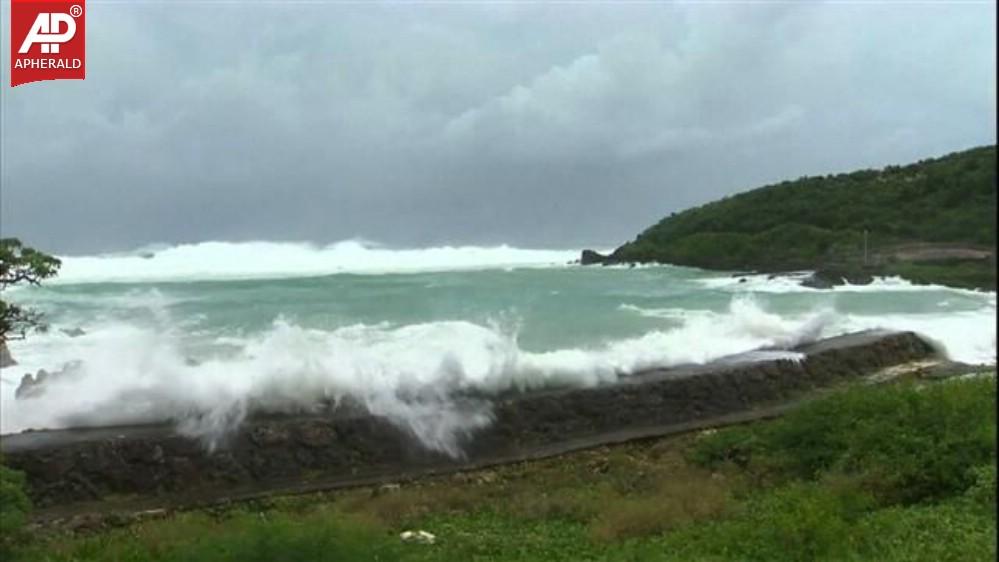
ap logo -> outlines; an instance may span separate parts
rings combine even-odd
[[[60,45],[71,40],[76,35],[76,24],[74,20],[69,14],[61,13],[39,13],[28,34],[18,51],[19,54],[27,54],[34,43],[40,43],[42,54],[58,54]],[[59,33],[60,25],[65,31]]]
[[[85,0],[12,0],[11,25],[11,86],[37,81],[65,79],[85,79]]]

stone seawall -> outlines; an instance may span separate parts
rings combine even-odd
[[[777,413],[810,391],[867,375],[889,366],[930,357],[936,353],[932,346],[912,333],[865,332],[825,340],[798,348],[805,359],[753,361],[730,359],[701,366],[653,370],[622,379],[616,384],[586,389],[566,389],[508,395],[494,399],[494,423],[464,440],[462,460],[424,449],[415,438],[383,419],[370,416],[274,416],[249,420],[221,449],[209,454],[199,441],[177,435],[169,424],[139,426],[36,431],[3,436],[0,441],[6,464],[27,472],[31,496],[39,507],[63,506],[135,495],[173,504],[195,504],[278,491],[301,491],[404,478],[425,473],[448,471],[533,458],[634,438],[665,434]]]

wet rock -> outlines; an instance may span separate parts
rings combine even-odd
[[[33,377],[29,372],[23,376],[19,385],[15,392],[15,399],[28,399],[35,398],[42,395],[45,391],[46,385],[52,382],[72,376],[79,372],[83,362],[77,361],[72,361],[65,364],[59,370],[51,373],[45,369],[39,369]]]
[[[170,474],[179,482],[182,483],[186,481],[193,482],[201,477],[200,470],[196,463],[186,456],[174,456],[167,460]]]
[[[289,433],[280,428],[266,425],[253,428],[250,432],[250,439],[257,445],[263,447],[277,446],[287,443],[290,438]]]
[[[301,427],[298,436],[298,440],[307,447],[316,448],[321,448],[336,440],[336,432],[329,424],[321,422],[314,422]]]
[[[67,329],[60,330],[65,334],[70,337],[79,337],[87,334],[82,328],[78,327]]]
[[[48,372],[41,368],[34,376],[29,373],[24,374],[19,385],[15,391],[15,399],[26,399],[38,397],[43,393],[44,389],[41,385],[48,376]]]
[[[825,268],[817,270],[801,282],[802,286],[820,289],[829,289],[836,286],[845,284],[858,285],[866,285],[872,283],[874,279],[873,271],[860,268],[853,269],[847,268]]]
[[[819,275],[817,271],[800,282],[802,286],[821,290],[830,289],[839,284],[842,284],[842,281],[836,281],[828,278],[823,275]]]
[[[0,340],[0,368],[5,368],[17,365],[17,363],[12,356],[9,351],[7,347],[6,342]]]
[[[593,250],[585,249],[581,251],[580,264],[585,265],[603,264],[608,261],[608,257]]]

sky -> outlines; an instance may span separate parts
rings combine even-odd
[[[9,88],[9,39],[1,37],[3,75],[0,234],[61,255],[127,250],[154,244],[259,240],[311,241],[320,244],[359,238],[398,247],[507,244],[535,248],[613,247],[669,213],[775,181],[914,161],[996,141],[996,10],[994,2],[588,3],[551,3],[115,2],[91,0],[87,4],[87,78],[82,81],[41,82]],[[3,2],[3,34],[9,30],[9,3]]]

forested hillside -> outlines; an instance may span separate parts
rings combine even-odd
[[[864,263],[864,233],[867,229],[870,261],[883,264],[894,261],[893,249],[914,243],[945,243],[960,247],[988,249],[994,247],[996,200],[996,146],[981,147],[903,166],[816,177],[806,177],[760,188],[668,216],[613,252],[611,261],[648,262],[652,261],[711,268],[772,270],[834,266]]]

